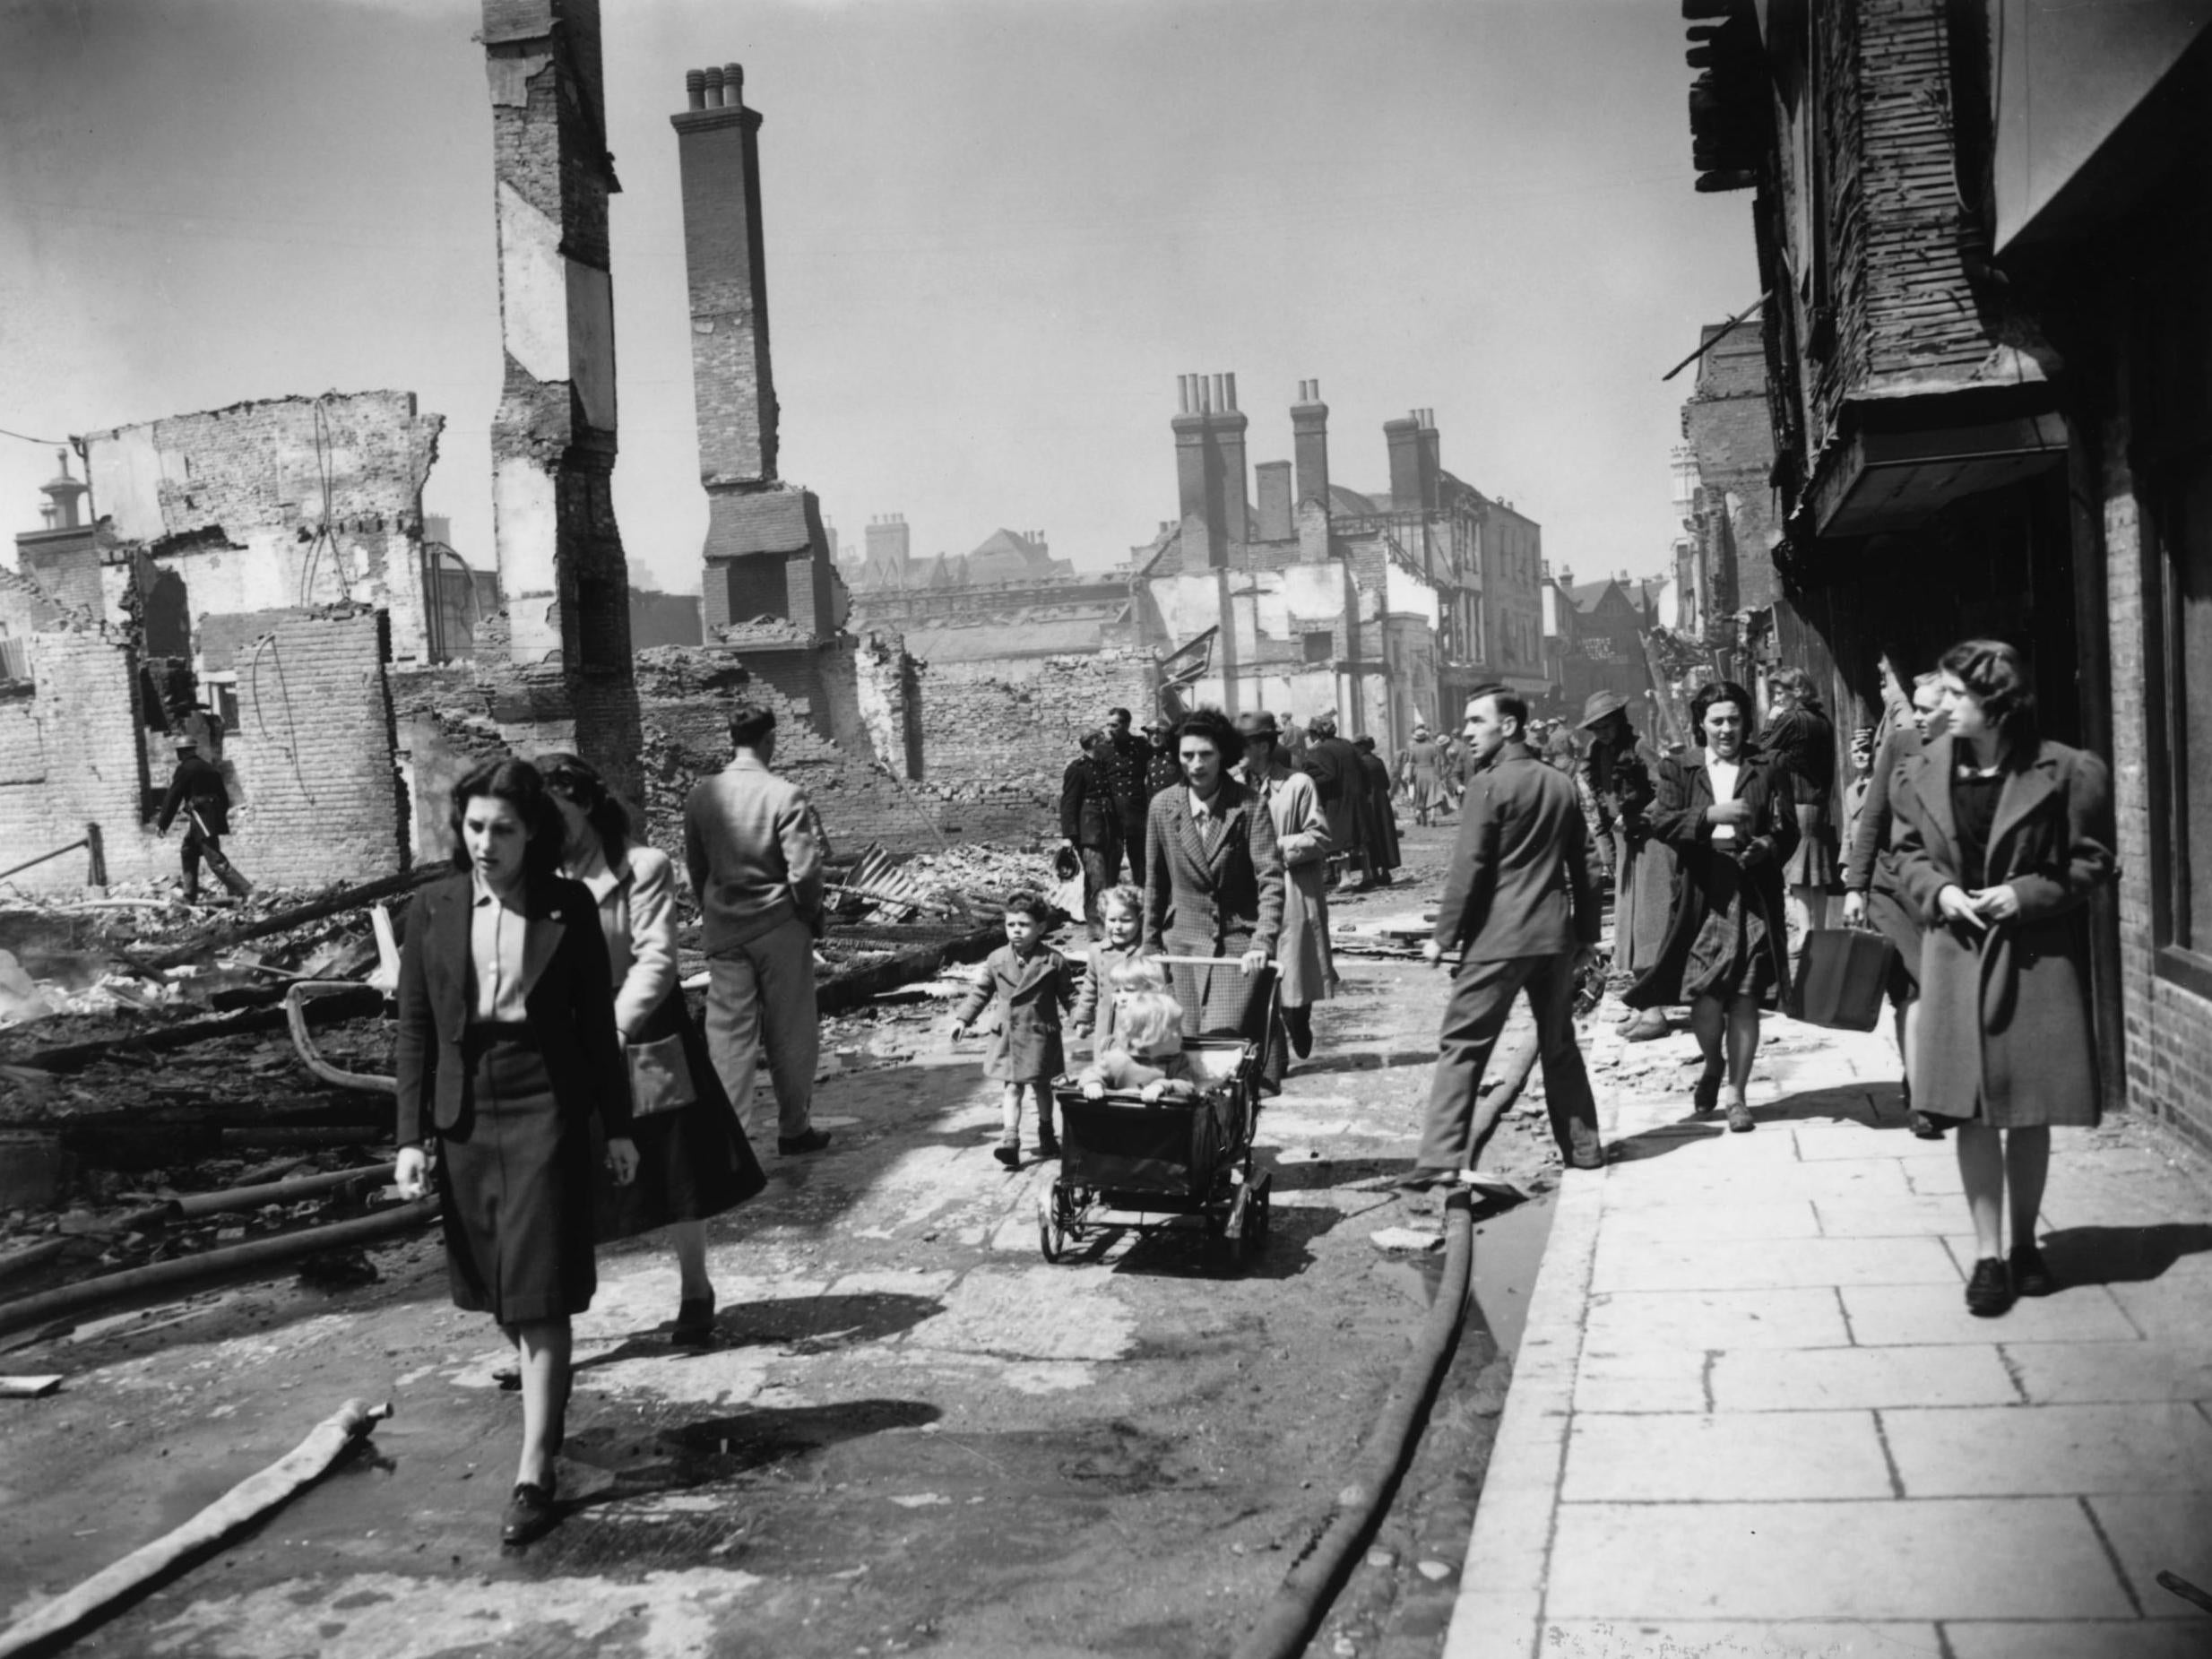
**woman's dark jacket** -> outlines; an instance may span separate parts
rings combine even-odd
[[[596,1111],[609,1137],[627,1137],[631,1121],[629,1079],[614,1020],[613,984],[596,903],[583,884],[561,878],[532,877],[525,884],[523,904],[528,921],[524,963],[526,1022],[563,1111],[581,1119]],[[472,877],[458,873],[422,889],[410,907],[401,960],[396,1050],[399,1145],[419,1143],[427,1133],[454,1129],[465,1111],[468,1070],[462,1043],[475,1006],[471,932],[475,890]]]
[[[1732,861],[1741,868],[1744,901],[1759,911],[1772,962],[1770,998],[1777,999],[1789,982],[1782,870],[1799,838],[1789,780],[1758,746],[1748,743],[1741,753],[1734,797],[1751,805],[1751,822],[1737,827],[1736,853],[1715,849],[1706,811],[1715,803],[1705,751],[1695,749],[1660,760],[1656,798],[1644,817],[1646,830],[1678,852],[1667,932],[1656,957],[1635,980],[1623,1001],[1637,1009],[1682,1002],[1681,981],[1689,955],[1709,912],[1724,900],[1734,872],[1722,868]]]

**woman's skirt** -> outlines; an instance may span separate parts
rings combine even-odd
[[[1784,886],[1827,890],[1835,886],[1839,877],[1836,851],[1824,804],[1800,802],[1793,807],[1801,837],[1784,869]]]
[[[1441,774],[1438,770],[1415,767],[1413,773],[1410,793],[1413,804],[1418,810],[1433,810],[1447,807],[1448,800]]]
[[[438,1176],[452,1298],[463,1309],[489,1312],[502,1325],[562,1319],[588,1309],[597,1286],[592,1239],[593,1162],[589,1126],[564,1113],[554,1094],[543,1058],[526,1029],[520,1026],[472,1026],[462,1043],[468,1085],[460,1121],[441,1134]]]
[[[715,1072],[702,1033],[689,1015],[681,989],[674,989],[639,1035],[644,1041],[678,1035],[697,1099],[689,1105],[635,1119],[631,1134],[640,1157],[636,1177],[628,1187],[617,1187],[601,1167],[603,1136],[594,1118],[595,1236],[601,1243],[635,1237],[677,1222],[700,1220],[725,1212],[764,1189],[767,1180]]]
[[[1712,860],[1712,876],[1707,889],[1708,908],[1685,961],[1681,990],[1686,1000],[1712,996],[1726,1001],[1741,997],[1765,998],[1776,988],[1773,953],[1768,944],[1768,924],[1740,866],[1725,856],[1716,854]]]

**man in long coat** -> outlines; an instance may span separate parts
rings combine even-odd
[[[1465,733],[1480,764],[1463,806],[1461,825],[1432,938],[1422,948],[1431,967],[1456,948],[1461,955],[1442,1024],[1424,1136],[1414,1168],[1402,1184],[1417,1189],[1456,1181],[1481,1149],[1474,1122],[1482,1076],[1516,997],[1525,989],[1535,1021],[1547,1108],[1562,1157],[1576,1169],[1603,1165],[1594,1100],[1575,1036],[1572,1011],[1577,970],[1593,954],[1601,934],[1600,901],[1589,868],[1585,825],[1572,782],[1538,758],[1523,739],[1528,708],[1518,694],[1500,686],[1480,689],[1469,704]]]
[[[1629,718],[1628,699],[1616,691],[1600,690],[1586,700],[1579,729],[1589,734],[1589,746],[1576,772],[1598,863],[1615,883],[1613,970],[1636,974],[1655,957],[1666,936],[1673,885],[1674,854],[1665,842],[1651,834],[1644,816],[1655,800],[1661,756],[1636,730]],[[1672,1027],[1663,1009],[1650,1008],[1633,1013],[1620,1028],[1628,1041],[1641,1041],[1664,1037]]]
[[[1285,872],[1286,886],[1283,929],[1276,953],[1279,1004],[1292,1050],[1298,1058],[1307,1058],[1312,1048],[1311,1004],[1332,998],[1336,977],[1331,948],[1324,869],[1331,842],[1312,778],[1292,769],[1283,756],[1274,716],[1264,712],[1239,715],[1236,724],[1247,748],[1235,773],[1268,808]]]
[[[1332,845],[1331,860],[1344,860],[1364,869],[1369,848],[1371,814],[1367,806],[1368,787],[1365,771],[1354,745],[1338,735],[1335,713],[1324,710],[1312,717],[1308,725],[1309,740],[1304,769],[1313,780],[1327,825]]]

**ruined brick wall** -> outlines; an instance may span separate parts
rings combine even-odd
[[[1707,627],[1726,635],[1735,611],[1764,608],[1781,597],[1781,583],[1771,554],[1780,529],[1772,476],[1776,451],[1766,381],[1766,359],[1760,324],[1752,322],[1736,330],[1701,359],[1697,391],[1683,406],[1681,430],[1695,453],[1703,497],[1698,508],[1701,556],[1707,562],[1708,605]]]
[[[428,651],[422,574],[421,491],[436,454],[444,417],[419,412],[413,393],[378,391],[258,401],[117,428],[87,439],[87,463],[108,540],[102,615],[117,621],[134,609],[123,588],[160,572],[180,581],[194,638],[223,618],[340,603],[380,606],[390,614],[395,652],[418,659]]]
[[[293,612],[238,655],[239,724],[226,738],[222,757],[232,784],[231,836],[225,846],[236,864],[259,884],[289,886],[375,879],[405,867],[410,839],[394,756],[393,711],[384,675],[389,645],[383,616],[367,609],[341,609],[326,613]]]
[[[83,834],[87,822],[100,825],[110,882],[141,881],[175,868],[175,842],[166,850],[141,823],[148,776],[140,736],[134,670],[124,642],[97,629],[48,632],[32,636],[30,653],[35,689],[0,696],[0,844],[21,859],[65,844]],[[11,884],[30,892],[65,894],[82,888],[89,868],[84,855],[71,853],[12,877]]]
[[[971,839],[1013,839],[1057,830],[1057,807],[1062,773],[1076,752],[1077,734],[1099,727],[1109,707],[1128,707],[1139,721],[1156,705],[1156,672],[1149,652],[1111,647],[1097,653],[1067,657],[998,659],[924,665],[920,676],[924,791],[934,798],[947,833]]]

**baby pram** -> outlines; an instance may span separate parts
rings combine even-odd
[[[1201,1083],[1197,1098],[1146,1103],[1134,1091],[1110,1091],[1099,1100],[1087,1099],[1071,1076],[1054,1080],[1053,1092],[1060,1119],[1061,1153],[1058,1176],[1040,1197],[1039,1244],[1047,1261],[1058,1261],[1068,1244],[1108,1228],[1148,1231],[1171,1225],[1177,1217],[1197,1215],[1210,1238],[1235,1241],[1254,1255],[1264,1248],[1269,1227],[1269,1174],[1254,1171],[1253,1143],[1259,1110],[1262,1066],[1275,1015],[1276,974],[1272,964],[1245,977],[1231,958],[1159,957],[1186,1007],[1224,1008],[1224,986],[1241,981],[1244,1007],[1232,1019],[1218,1013],[1216,1029],[1185,1034],[1183,1050]],[[1211,996],[1189,994],[1198,974],[1211,980]]]

